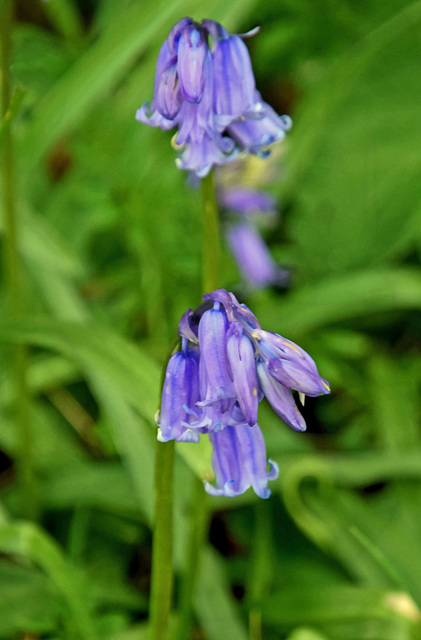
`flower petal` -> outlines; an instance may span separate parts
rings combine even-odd
[[[158,438],[162,441],[183,438],[186,428],[185,424],[189,422],[190,416],[186,408],[194,407],[199,398],[199,379],[198,375],[199,355],[192,349],[185,349],[181,352],[176,352],[170,359],[167,368],[162,394]]]
[[[268,370],[272,377],[285,386],[303,393],[309,396],[315,396],[330,393],[330,388],[328,382],[320,376],[314,360],[298,345],[275,333],[259,330],[254,330],[253,337],[258,343],[257,348],[260,355],[267,363]]]
[[[273,259],[268,248],[263,239],[254,227],[251,224],[243,223],[230,226],[227,231],[227,238],[241,274],[252,287],[263,288],[273,285],[284,286],[288,284],[291,275],[287,269],[282,269]]]
[[[183,99],[178,83],[176,60],[172,59],[164,69],[161,74],[160,81],[157,86],[157,90],[155,94],[155,102],[157,110],[168,120],[173,120],[180,110],[182,105]]]
[[[276,381],[268,372],[264,361],[257,362],[257,374],[262,389],[268,401],[274,410],[284,421],[287,424],[297,431],[306,431],[306,426],[304,419],[298,410],[293,397],[291,391],[281,384]]]
[[[257,421],[257,417],[259,397],[259,385],[256,370],[256,365],[253,346],[250,340],[244,333],[242,326],[239,322],[232,323],[227,334],[227,354],[238,403],[245,418],[248,424],[252,427]]]
[[[229,325],[225,310],[216,307],[220,304],[215,302],[215,308],[205,312],[200,320],[199,327],[200,364],[199,375],[201,380],[201,401],[213,401],[234,398],[235,394],[234,386],[229,374],[226,350],[226,335]],[[202,380],[206,382],[202,385]]]
[[[181,90],[184,97],[187,101],[196,103],[201,101],[203,93],[205,81],[205,62],[208,51],[207,44],[203,32],[193,24],[184,28],[181,34],[178,45],[178,58],[177,67]]]
[[[240,117],[251,108],[254,102],[255,88],[255,80],[248,50],[245,44],[238,36],[233,35],[218,41],[212,54],[214,73],[214,112],[218,115],[229,116],[233,119]]]
[[[267,486],[268,479],[274,479],[277,475],[277,466],[272,462],[268,473],[267,468],[266,449],[263,436],[258,425],[251,427],[247,425],[234,427],[228,426],[222,431],[210,434],[210,439],[213,445],[212,464],[216,479],[216,487],[205,482],[205,490],[212,495],[224,495],[228,497],[232,497],[242,494],[251,486],[259,497],[267,499],[270,495],[270,491]]]

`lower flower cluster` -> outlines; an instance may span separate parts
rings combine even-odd
[[[331,392],[327,381],[321,378],[313,359],[299,346],[277,334],[262,330],[254,314],[243,304],[239,304],[234,295],[223,288],[203,296],[205,302],[196,311],[188,310],[180,320],[181,350],[173,354],[168,364],[162,395],[158,436],[160,441],[198,442],[202,434],[209,434],[213,447],[212,464],[216,479],[216,486],[204,483],[208,494],[232,496],[241,494],[252,486],[256,494],[263,498],[269,497],[268,481],[277,478],[278,470],[276,464],[266,459],[266,447],[262,433],[257,423],[259,402],[265,397],[278,415],[296,431],[305,431],[306,424],[296,405],[292,390],[298,391],[302,402],[305,395],[314,396]]]

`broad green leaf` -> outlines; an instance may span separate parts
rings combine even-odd
[[[74,0],[57,0],[53,3],[48,3],[44,5],[44,9],[50,21],[63,36],[67,39],[76,41],[82,37],[83,31],[82,21],[77,4]]]
[[[46,220],[36,215],[28,208],[24,202],[21,202],[19,206],[21,227],[20,228],[20,242],[22,255],[30,268],[40,269],[42,268],[59,274],[63,273],[67,275],[80,276],[84,271],[83,265],[76,255],[70,250],[68,246],[59,236],[59,235]],[[0,218],[0,231],[4,233],[4,221]]]
[[[135,514],[138,509],[138,501],[133,492],[133,487],[129,476],[124,468],[119,464],[108,462],[101,462],[85,463],[78,466],[77,470],[73,468],[54,473],[52,469],[43,481],[42,490],[43,502],[48,509],[72,509],[76,505],[80,508],[85,508],[109,510],[115,512],[129,512]]]
[[[234,638],[238,640],[245,640],[247,636],[244,627],[232,598],[228,592],[226,579],[223,573],[223,567],[213,551],[207,549],[202,551],[199,573],[194,602],[199,620],[207,636],[213,640],[224,638]]]
[[[0,638],[7,638],[14,637],[16,633],[29,632],[42,634],[54,630],[57,626],[60,613],[60,608],[58,600],[46,577],[37,570],[22,566],[4,558],[0,563]]]
[[[327,636],[319,634],[318,632],[309,628],[301,628],[295,630],[292,634],[288,636],[287,640],[330,640]]]
[[[414,363],[407,359],[393,357],[380,353],[372,357],[369,363],[370,392],[373,418],[379,442],[388,450],[409,450],[419,445],[418,415],[419,409],[419,400],[417,392],[418,384],[418,376],[414,375]]]
[[[153,482],[154,440],[150,431],[143,422],[119,395],[111,381],[92,373],[92,385],[99,402],[110,421],[117,446],[123,459],[126,463],[142,511],[151,522],[153,518]]]
[[[358,630],[367,626],[368,635],[362,636],[369,638],[384,638],[390,640],[394,638],[410,638],[411,622],[403,616],[397,615],[390,605],[392,594],[384,591],[336,585],[332,587],[285,589],[268,597],[263,605],[262,612],[264,624],[284,628],[289,628],[299,625],[313,625],[329,634],[329,628],[334,638],[351,637],[354,628],[355,638],[360,638]],[[339,629],[346,628],[349,635],[343,636]],[[307,638],[318,638],[321,636],[309,634]],[[384,636],[378,635],[379,631],[383,630]],[[297,634],[297,639],[302,637]],[[291,640],[296,636],[292,635]]]
[[[368,265],[377,265],[390,256],[409,252],[414,246],[414,223],[421,205],[421,192],[418,176],[421,165],[421,138],[418,125],[421,85],[415,81],[417,62],[421,49],[418,35],[421,22],[421,4],[416,2],[396,12],[394,16],[367,35],[344,55],[305,98],[296,119],[296,126],[291,136],[290,178],[297,200],[297,206],[290,220],[296,262],[307,280],[316,280],[328,272],[337,272]]]
[[[326,461],[314,459],[312,463],[303,460],[290,468],[284,478],[283,490],[286,506],[300,528],[318,545],[328,553],[338,558],[351,576],[373,587],[406,590],[418,604],[421,600],[421,595],[417,578],[421,565],[421,555],[417,548],[417,531],[408,527],[403,517],[393,519],[392,515],[395,511],[384,513],[380,505],[372,502],[368,503],[356,493],[335,487],[335,476]],[[362,470],[368,462],[368,457],[362,457],[360,464]],[[409,453],[400,459],[408,466]],[[371,459],[375,460],[377,454],[373,454]],[[386,473],[382,479],[388,479]]]
[[[259,320],[266,329],[278,332],[288,337],[296,337],[335,323],[396,310],[420,309],[421,303],[421,276],[418,270],[405,268],[373,269],[329,277],[307,286],[303,286],[290,293],[284,300],[280,308],[264,303],[259,314]]]
[[[98,638],[87,602],[86,593],[84,597],[80,579],[75,569],[68,563],[56,542],[37,525],[27,522],[5,522],[0,523],[0,548],[1,552],[24,558],[36,564],[48,575],[59,591],[67,606],[69,620],[72,626],[76,630],[79,637],[85,640],[94,640]]]
[[[83,325],[56,321],[48,319],[19,324],[0,327],[0,339],[21,341],[56,350],[78,363],[85,372],[100,372],[102,378],[113,384],[115,393],[120,393],[137,407],[146,419],[153,421],[158,402],[158,394],[160,386],[160,371],[156,364],[145,354],[116,334],[99,325],[92,323]]]

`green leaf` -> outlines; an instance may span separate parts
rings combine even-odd
[[[83,508],[100,509],[116,512],[127,512],[135,514],[138,510],[138,501],[134,495],[132,483],[125,469],[119,464],[108,462],[87,463],[80,464],[77,468],[59,469],[56,474],[52,468],[43,480],[42,491],[43,503],[47,509],[72,509],[76,505]]]
[[[213,551],[207,549],[202,552],[197,586],[194,601],[199,620],[207,636],[215,640],[223,638],[234,638],[238,640],[246,640],[247,636],[242,622],[233,600],[228,591],[228,586],[226,578],[223,573],[223,567]]]
[[[78,363],[84,372],[101,372],[101,378],[112,384],[115,393],[119,393],[136,406],[144,417],[152,422],[158,405],[158,395],[160,387],[160,372],[158,367],[148,356],[116,334],[100,325],[71,323],[47,319],[43,320],[34,320],[29,323],[16,323],[7,327],[3,324],[0,328],[0,339],[23,342],[59,351],[63,355]]]
[[[413,82],[417,72],[417,59],[421,53],[418,35],[421,19],[421,4],[417,1],[399,11],[389,20],[375,29],[348,51],[325,75],[303,101],[291,137],[290,171],[289,178],[297,196],[297,207],[289,221],[294,243],[295,260],[307,280],[315,280],[323,276],[326,271],[335,272],[379,264],[391,256],[409,252],[414,246],[414,220],[418,219],[421,202],[421,190],[418,177],[421,166],[421,138],[418,123],[418,105],[421,99],[421,85]]]
[[[57,627],[60,608],[58,600],[47,580],[39,571],[22,566],[3,558],[0,564],[0,638],[7,638],[14,637],[16,633],[30,632],[39,634],[53,631]]]
[[[309,628],[301,628],[295,630],[292,634],[288,636],[287,640],[330,640],[327,636],[319,634],[319,633]]]
[[[262,325],[273,331],[277,331],[289,337],[295,337],[338,322],[355,319],[372,314],[377,314],[395,310],[419,309],[421,305],[421,276],[418,270],[406,268],[385,268],[368,270],[328,277],[310,286],[303,286],[288,295],[282,305],[282,324],[280,324],[278,307],[272,304],[263,303],[259,318]]]
[[[153,480],[154,442],[151,431],[119,395],[111,382],[100,376],[92,374],[92,383],[100,404],[108,417],[113,430],[115,441],[122,457],[129,471],[138,499],[139,506],[150,522],[153,520]]]
[[[383,591],[336,585],[305,588],[289,588],[268,597],[265,601],[262,608],[262,616],[264,624],[282,628],[289,628],[299,625],[311,625],[326,631],[329,635],[329,628],[333,632],[331,636],[342,638],[342,633],[334,632],[337,626],[348,631],[346,637],[352,637],[352,629],[359,629],[364,621],[368,630],[371,626],[372,632],[377,626],[384,630],[385,636],[369,635],[363,637],[376,638],[409,638],[410,622],[402,616],[398,616],[389,605],[391,594]],[[309,635],[308,638],[319,638],[319,635]],[[356,632],[355,638],[362,637]]]
[[[3,521],[0,525],[0,552],[18,556],[27,559],[39,566],[50,578],[61,594],[67,606],[69,621],[80,637],[85,640],[94,640],[98,639],[87,603],[87,599],[81,585],[80,577],[73,568],[66,560],[56,542],[35,524],[24,522],[11,522]]]
[[[71,40],[79,40],[83,34],[82,20],[78,10],[77,3],[73,0],[57,0],[53,3],[47,2],[43,7],[50,21],[65,38]]]

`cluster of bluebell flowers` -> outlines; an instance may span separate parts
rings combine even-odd
[[[264,101],[257,90],[249,54],[243,38],[254,34],[256,30],[242,36],[230,34],[223,26],[212,20],[203,20],[200,24],[187,17],[182,19],[172,28],[159,53],[156,69],[153,98],[150,108],[146,102],[137,112],[135,117],[141,122],[166,130],[179,127],[172,143],[178,152],[177,167],[195,172],[198,177],[205,177],[213,165],[220,165],[235,159],[241,150],[260,155],[268,155],[267,146],[283,137],[292,124],[289,116],[280,116]]]
[[[278,206],[276,200],[268,193],[243,187],[232,187],[219,190],[219,201],[222,208],[226,239],[237,264],[244,282],[249,289],[261,289],[270,286],[286,287],[290,281],[290,272],[276,263],[260,232],[259,227],[273,225],[278,219]]]
[[[204,302],[194,311],[188,310],[180,320],[181,350],[173,354],[168,364],[162,395],[158,435],[160,441],[198,442],[202,434],[208,434],[213,446],[212,464],[217,486],[205,482],[205,490],[212,495],[237,496],[252,486],[256,494],[263,498],[269,497],[268,481],[277,478],[278,469],[275,463],[267,460],[264,438],[257,423],[259,402],[266,397],[272,408],[289,426],[298,431],[305,431],[306,424],[296,405],[292,390],[298,391],[302,402],[305,395],[314,396],[331,392],[327,381],[321,378],[313,359],[299,346],[275,333],[262,330],[254,314],[243,304],[239,304],[235,296],[222,288],[203,296]]]

